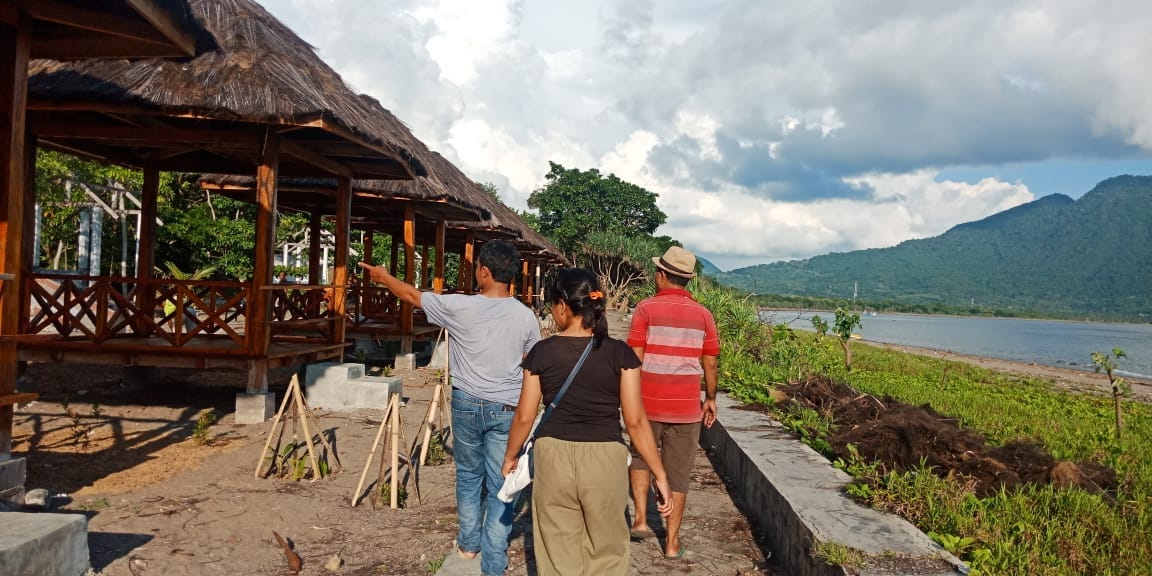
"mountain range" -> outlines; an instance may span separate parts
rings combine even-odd
[[[1147,318],[1152,312],[1152,176],[1122,176],[1104,180],[1077,200],[1056,193],[973,222],[958,225],[937,237],[909,240],[892,247],[822,255],[805,260],[771,263],[713,274],[720,283],[763,294],[851,299],[854,293],[861,301],[909,304],[937,304],[960,308],[1033,311],[1062,314]]]

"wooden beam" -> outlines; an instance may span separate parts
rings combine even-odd
[[[527,259],[523,259],[521,273],[522,286],[521,295],[523,301],[530,304],[531,291],[529,277],[529,262]]]
[[[157,238],[157,229],[156,225],[158,204],[158,193],[160,173],[154,166],[146,166],[143,172],[143,182],[141,200],[139,239],[139,251],[137,255],[136,278],[140,281],[151,279],[155,263],[155,246]],[[138,305],[145,315],[150,315],[155,306],[154,301],[154,287],[149,284],[140,284],[136,292]],[[137,335],[145,335],[146,327],[142,325],[137,328]]]
[[[172,46],[140,41],[135,39],[110,37],[92,32],[80,32],[61,37],[38,40],[33,46],[32,57],[37,58],[60,60],[96,59],[157,58],[168,58],[185,56],[180,50]]]
[[[16,27],[0,27],[0,92],[0,238],[5,242],[0,251],[0,272],[12,279],[0,282],[0,336],[19,334],[21,308],[21,294],[26,265],[22,263],[26,190],[27,150],[26,115],[27,73],[30,54],[30,39],[27,24],[18,17]],[[15,394],[17,373],[18,350],[16,342],[0,342],[0,396]],[[12,449],[13,406],[0,406],[0,459],[5,459]]]
[[[349,178],[353,176],[352,170],[347,166],[339,162],[333,160],[306,146],[286,141],[281,141],[281,152],[337,176]]]
[[[196,56],[196,41],[194,36],[187,30],[180,26],[179,22],[169,10],[163,8],[162,3],[157,0],[124,0],[145,19],[187,56]]]
[[[22,3],[22,8],[26,14],[37,20],[50,22],[71,28],[96,32],[110,36],[121,37],[161,46],[172,47],[174,43],[149,22],[119,15],[107,10],[94,9],[73,3],[65,3],[58,0],[36,0],[31,2],[26,1]]]
[[[443,219],[436,222],[435,243],[435,260],[433,286],[432,287],[435,293],[439,294],[444,291],[445,277],[445,249],[446,223]]]
[[[236,149],[245,148],[249,150],[259,147],[262,143],[262,135],[236,130],[203,129],[164,127],[105,126],[79,123],[37,122],[31,126],[32,132],[42,139],[69,139],[107,141],[122,145],[137,145],[153,147],[159,144],[196,145],[228,145]]]
[[[348,269],[347,271],[350,235],[351,201],[352,194],[350,177],[339,177],[338,182],[338,190],[336,212],[335,249],[333,279],[332,283],[338,287],[333,290],[331,306],[331,311],[334,318],[334,327],[331,341],[335,344],[343,343],[345,336],[345,304],[347,291]]]
[[[475,232],[471,230],[466,232],[464,252],[461,265],[465,272],[465,276],[462,287],[465,294],[472,294],[475,281],[475,264],[474,260],[475,242]]]
[[[407,162],[400,155],[389,147],[373,143],[349,130],[340,124],[320,117],[320,124],[323,129],[349,142],[357,144],[376,152],[381,156],[391,161],[402,172],[397,174],[397,179],[411,180],[417,177]]]
[[[279,149],[279,138],[269,133],[260,152],[260,163],[257,168],[256,181],[256,202],[257,206],[254,266],[252,280],[251,306],[246,317],[249,354],[258,357],[267,357],[270,342],[269,322],[273,319],[270,303],[271,292],[262,288],[272,284],[272,262],[275,238]]]

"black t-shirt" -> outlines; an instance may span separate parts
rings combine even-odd
[[[640,360],[626,343],[607,337],[599,347],[593,349],[555,410],[537,431],[536,437],[548,437],[577,442],[623,442],[620,424],[620,375],[622,370],[640,368]],[[523,360],[522,367],[539,376],[545,407],[549,404],[560,390],[588,343],[589,337],[552,336],[537,343]]]

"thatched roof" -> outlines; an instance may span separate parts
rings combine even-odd
[[[132,62],[121,60],[88,60],[72,62],[34,60],[29,67],[29,125],[46,145],[80,152],[134,166],[153,161],[161,170],[252,174],[252,157],[263,147],[268,125],[296,128],[290,131],[281,131],[281,173],[308,176],[332,174],[380,178],[409,178],[426,172],[412,144],[415,140],[408,128],[373,102],[354,93],[311,47],[253,0],[187,0],[193,19],[203,30],[197,40],[202,53],[184,62],[153,59]]]
[[[60,59],[175,57],[193,56],[196,52],[196,35],[200,31],[185,0],[37,0],[31,1],[1,0],[0,5],[0,18],[22,12],[29,29],[31,57]]]
[[[522,251],[553,261],[564,262],[561,252],[545,238],[523,222],[519,215],[495,198],[437,152],[426,151],[422,154],[429,175],[412,181],[352,180],[352,188],[354,193],[353,220],[358,227],[394,234],[402,233],[404,202],[388,202],[389,200],[418,201],[417,210],[432,219],[417,219],[417,239],[421,244],[431,244],[435,231],[435,219],[448,219],[448,246],[453,247],[463,246],[466,231],[474,231],[480,240],[507,239],[515,240]],[[279,182],[279,204],[288,208],[308,210],[326,200],[330,206],[337,182],[330,178],[282,178]],[[201,187],[219,190],[238,198],[246,199],[251,195],[255,179],[250,176],[234,176],[209,174],[201,176]],[[466,220],[434,209],[450,205],[463,205],[473,210]],[[368,203],[373,197],[383,202]]]

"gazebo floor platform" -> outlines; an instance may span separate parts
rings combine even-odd
[[[138,337],[126,336],[95,344],[88,340],[58,339],[20,344],[19,357],[22,361],[126,365],[183,368],[222,368],[247,369],[254,360],[267,360],[269,368],[297,365],[341,357],[344,344],[303,341],[273,341],[266,355],[252,355],[233,339],[208,336],[192,336],[178,348],[169,341],[158,337]]]

